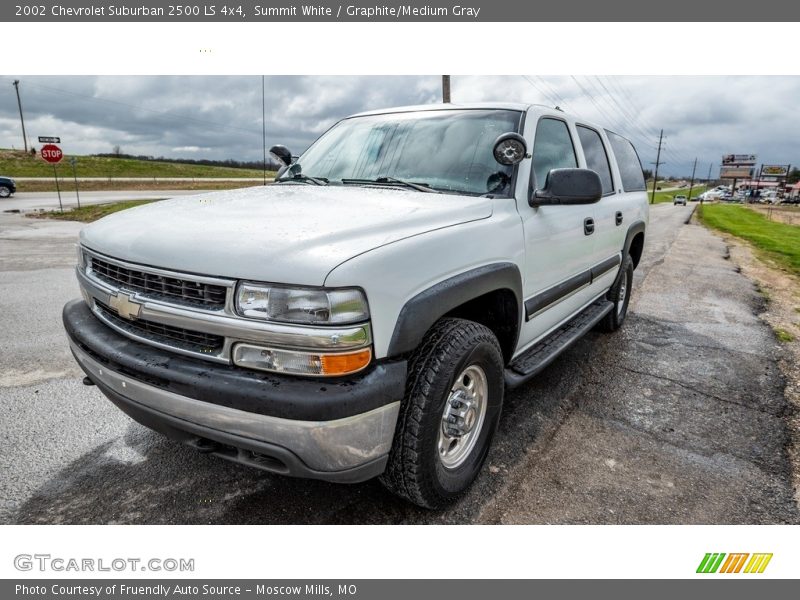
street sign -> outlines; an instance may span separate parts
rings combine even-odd
[[[38,139],[39,143],[48,144],[60,144],[61,142],[60,137],[46,136],[39,136]]]
[[[61,161],[63,157],[63,153],[61,149],[57,146],[53,144],[47,144],[42,147],[40,151],[41,157],[46,161],[53,164],[57,163]]]

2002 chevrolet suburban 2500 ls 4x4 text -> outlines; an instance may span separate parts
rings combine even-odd
[[[641,164],[631,143],[618,135],[546,107],[516,104],[443,105],[382,110],[342,119],[296,160],[283,145],[271,150],[285,164],[273,185],[168,200],[114,214],[83,229],[79,241],[77,274],[84,299],[66,304],[63,317],[73,354],[91,382],[135,420],[210,453],[277,473],[355,483],[378,476],[390,490],[423,507],[441,507],[467,489],[482,467],[496,429],[506,389],[527,381],[591,328],[614,332],[625,320],[633,279],[643,248],[648,209]]]

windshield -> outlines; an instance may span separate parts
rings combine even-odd
[[[299,174],[335,184],[367,184],[375,182],[387,185],[397,185],[399,180],[425,186],[438,191],[476,195],[488,194],[509,195],[513,167],[499,164],[493,157],[494,140],[502,133],[519,131],[522,113],[509,110],[433,110],[417,112],[386,114],[349,118],[338,123],[311,146],[298,160],[299,168],[295,166],[280,177],[279,181],[291,180]]]

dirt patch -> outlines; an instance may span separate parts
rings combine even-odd
[[[787,224],[800,226],[800,206],[778,206],[756,205],[746,205],[747,208],[764,215],[770,220]]]
[[[786,380],[785,396],[793,408],[788,416],[791,443],[788,449],[792,466],[794,492],[796,501],[800,504],[800,278],[774,266],[759,257],[751,246],[738,238],[716,232],[728,245],[730,258],[745,276],[754,281],[759,292],[764,298],[764,309],[758,316],[772,328],[783,350],[779,365]]]

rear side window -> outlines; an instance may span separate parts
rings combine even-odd
[[[641,191],[646,190],[642,167],[637,153],[630,141],[614,133],[606,131],[613,153],[616,158],[622,182],[623,187],[627,192],[634,191]]]
[[[579,137],[585,156],[588,168],[597,172],[601,179],[603,195],[613,192],[613,184],[609,161],[599,133],[592,129],[582,126],[578,126],[577,129]]]
[[[534,141],[532,164],[535,180],[535,187],[539,189],[544,188],[549,171],[556,168],[577,168],[577,160],[572,140],[566,123],[560,120],[548,118],[544,118],[539,121]]]

